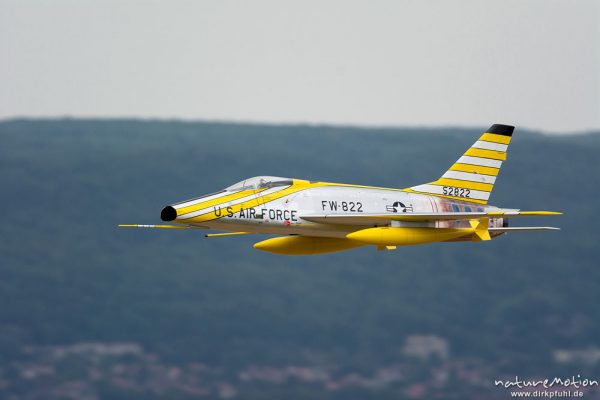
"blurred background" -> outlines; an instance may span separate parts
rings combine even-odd
[[[467,2],[182,2],[0,2],[0,200],[4,214],[0,226],[0,397],[8,399],[165,399],[219,398],[354,399],[509,399],[510,391],[494,386],[494,379],[578,377],[600,380],[600,257],[597,208],[600,141],[600,6],[592,1]],[[407,187],[437,178],[492,122],[518,125],[490,204],[506,207],[564,211],[560,218],[515,221],[514,225],[560,225],[560,232],[511,234],[488,243],[437,244],[381,253],[371,248],[303,258],[276,256],[251,249],[263,236],[205,239],[202,232],[117,230],[118,223],[157,223],[163,205],[215,191],[252,175],[270,175],[390,187]],[[585,390],[585,398],[600,398],[598,387]]]

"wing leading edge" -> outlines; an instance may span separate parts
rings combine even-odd
[[[419,222],[455,220],[471,220],[485,218],[509,218],[531,216],[549,216],[563,214],[559,212],[545,211],[530,211],[508,210],[484,212],[453,212],[431,213],[413,213],[391,214],[342,214],[338,213],[334,214],[312,214],[300,215],[301,218],[307,221],[320,223],[346,225],[358,225],[378,223],[384,223],[394,221]]]

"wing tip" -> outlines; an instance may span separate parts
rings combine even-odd
[[[519,213],[524,216],[545,216],[562,215],[563,213],[564,212],[550,211],[523,211]]]

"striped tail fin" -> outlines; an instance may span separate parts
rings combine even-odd
[[[405,191],[425,194],[482,204],[487,204],[490,195],[503,161],[506,160],[506,151],[512,137],[514,126],[494,124],[472,145],[442,177],[435,181],[405,189]]]

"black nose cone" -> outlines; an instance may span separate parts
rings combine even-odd
[[[171,206],[166,206],[161,212],[161,219],[166,222],[175,220],[177,217],[177,213],[176,209]]]

